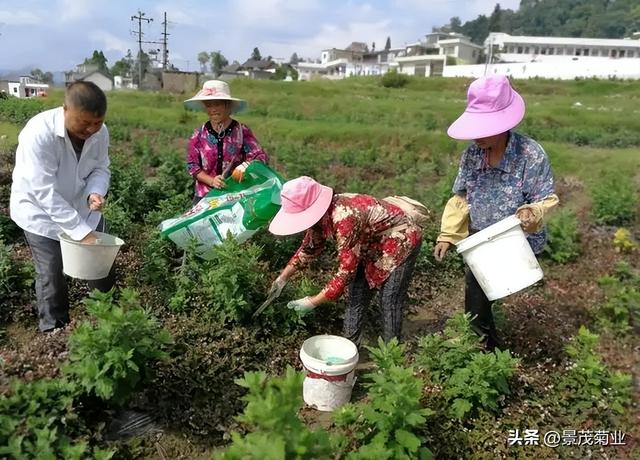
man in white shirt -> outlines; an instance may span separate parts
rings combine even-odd
[[[46,332],[65,325],[69,322],[69,301],[66,281],[63,274],[59,235],[65,233],[75,240],[90,244],[96,241],[95,229],[105,230],[101,213],[110,180],[108,149],[109,137],[104,121],[107,105],[106,97],[98,86],[90,82],[75,82],[68,87],[65,95],[64,106],[40,113],[27,122],[19,137],[10,201],[10,217],[23,229],[32,253],[36,271],[36,291],[40,330]],[[106,279],[89,282],[90,287],[106,291],[114,285],[113,270]]]

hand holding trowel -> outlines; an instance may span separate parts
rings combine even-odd
[[[254,318],[267,308],[275,299],[279,297],[286,283],[288,281],[280,276],[272,283],[268,293],[267,298],[258,308],[254,313],[252,317]]]

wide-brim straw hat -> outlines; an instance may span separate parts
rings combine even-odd
[[[204,82],[202,89],[193,97],[184,101],[184,105],[188,109],[196,111],[205,111],[205,107],[202,101],[215,100],[223,100],[232,101],[232,113],[236,113],[244,110],[247,106],[247,102],[243,99],[232,97],[228,83],[220,80],[209,80]]]
[[[284,183],[281,193],[281,208],[270,223],[269,231],[276,235],[291,235],[306,230],[316,224],[326,213],[332,201],[333,195],[333,189],[323,185],[308,176],[302,176]]]
[[[509,131],[521,122],[525,113],[525,104],[523,99],[511,86],[507,77],[502,75],[494,75],[476,79],[469,87],[467,97],[467,105],[463,114],[450,125],[447,132],[451,138],[463,140],[475,140],[500,134]]]

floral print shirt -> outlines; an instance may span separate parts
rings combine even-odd
[[[455,194],[466,196],[470,212],[470,232],[479,231],[515,213],[520,206],[540,201],[554,193],[554,181],[548,157],[542,147],[532,139],[511,131],[504,156],[497,166],[493,167],[488,164],[485,152],[474,143],[466,149],[462,156],[458,173],[452,189]],[[527,234],[528,240],[535,254],[542,252],[546,240],[546,228],[537,233]]]
[[[219,175],[223,171],[233,162],[235,167],[244,161],[258,160],[267,163],[268,157],[249,128],[245,125],[233,120],[229,127],[225,129],[223,133],[217,133],[211,127],[210,122],[205,123],[199,128],[195,130],[188,143],[187,152],[187,169],[190,175],[194,178],[201,170],[212,176]],[[195,185],[195,194],[199,197],[205,196],[211,189],[208,185],[196,180]],[[220,153],[218,147],[219,143],[223,146]]]
[[[323,290],[324,295],[331,300],[339,298],[355,276],[360,263],[364,264],[365,277],[370,287],[375,288],[384,283],[394,269],[402,264],[422,240],[422,231],[413,221],[409,220],[401,209],[389,203],[364,194],[336,194],[324,218],[307,231],[300,247],[288,264],[302,266],[322,251],[328,238],[335,239],[339,266],[336,273]]]

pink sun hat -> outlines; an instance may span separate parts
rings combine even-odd
[[[463,114],[449,126],[447,133],[451,138],[462,140],[472,140],[484,138],[503,133],[517,126],[524,117],[525,105],[523,98],[512,88],[507,77],[503,75],[495,75],[478,78],[470,84],[467,95],[467,105]]]
[[[312,178],[307,176],[302,176],[284,183],[281,193],[281,208],[270,223],[269,231],[276,235],[291,235],[305,230],[311,227],[321,219],[330,206],[333,196],[333,189],[320,184]]]

